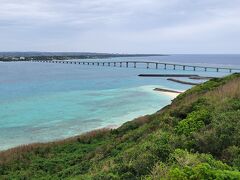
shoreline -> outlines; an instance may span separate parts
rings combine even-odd
[[[144,117],[149,115],[149,114],[145,114],[143,115],[142,115],[132,118],[129,120],[120,124],[111,124],[104,126],[95,128],[86,132],[79,133],[79,134],[64,138],[57,139],[50,141],[43,142],[39,141],[30,143],[22,144],[5,149],[0,149],[0,153],[4,153],[9,151],[13,151],[24,148],[29,147],[42,146],[46,146],[59,143],[71,141],[87,135],[90,134],[101,131],[109,131],[120,128],[123,124],[128,122],[133,121],[137,119],[140,119]],[[154,88],[156,89],[152,89],[152,91],[160,92],[160,93],[165,95],[171,97],[172,100],[178,96],[180,94],[184,92],[177,91],[161,88]],[[165,106],[161,108],[156,110],[155,112],[151,113],[150,114],[154,114],[158,112],[160,110],[165,107]],[[168,105],[167,103],[166,106]]]

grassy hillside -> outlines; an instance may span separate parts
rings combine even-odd
[[[0,179],[109,179],[171,179],[240,179],[240,74],[235,74],[224,78],[211,80],[201,85],[199,85],[178,96],[171,104],[153,115],[142,117],[130,122],[126,123],[116,130],[100,130],[88,133],[84,135],[57,142],[44,144],[35,144],[13,149],[0,153]]]

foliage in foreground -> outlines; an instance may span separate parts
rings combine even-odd
[[[126,123],[116,130],[100,130],[91,132],[84,135],[58,142],[43,144],[35,144],[16,148],[0,153],[0,179],[125,179],[199,179],[240,179],[240,74],[235,74],[224,78],[211,80],[201,85],[194,87],[176,98],[171,105],[152,115],[139,118],[133,121]]]

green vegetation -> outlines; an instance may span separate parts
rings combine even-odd
[[[191,179],[195,180],[202,179],[240,179],[240,74],[234,74],[225,78],[213,79],[201,85],[199,85],[178,96],[171,104],[153,115],[142,117],[126,123],[116,130],[108,130],[104,129],[92,132],[76,137],[62,141],[44,144],[35,144],[16,148],[0,153],[0,179],[82,179],[86,180],[91,179],[145,179],[149,180],[162,179]]]

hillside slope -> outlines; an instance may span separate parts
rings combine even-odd
[[[142,117],[126,123],[116,130],[100,130],[91,132],[80,136],[57,142],[42,144],[35,144],[16,148],[0,153],[0,179],[125,179],[216,179],[240,179],[240,74],[234,74],[225,78],[213,79],[201,85],[195,87],[180,95],[168,106],[153,115]]]

